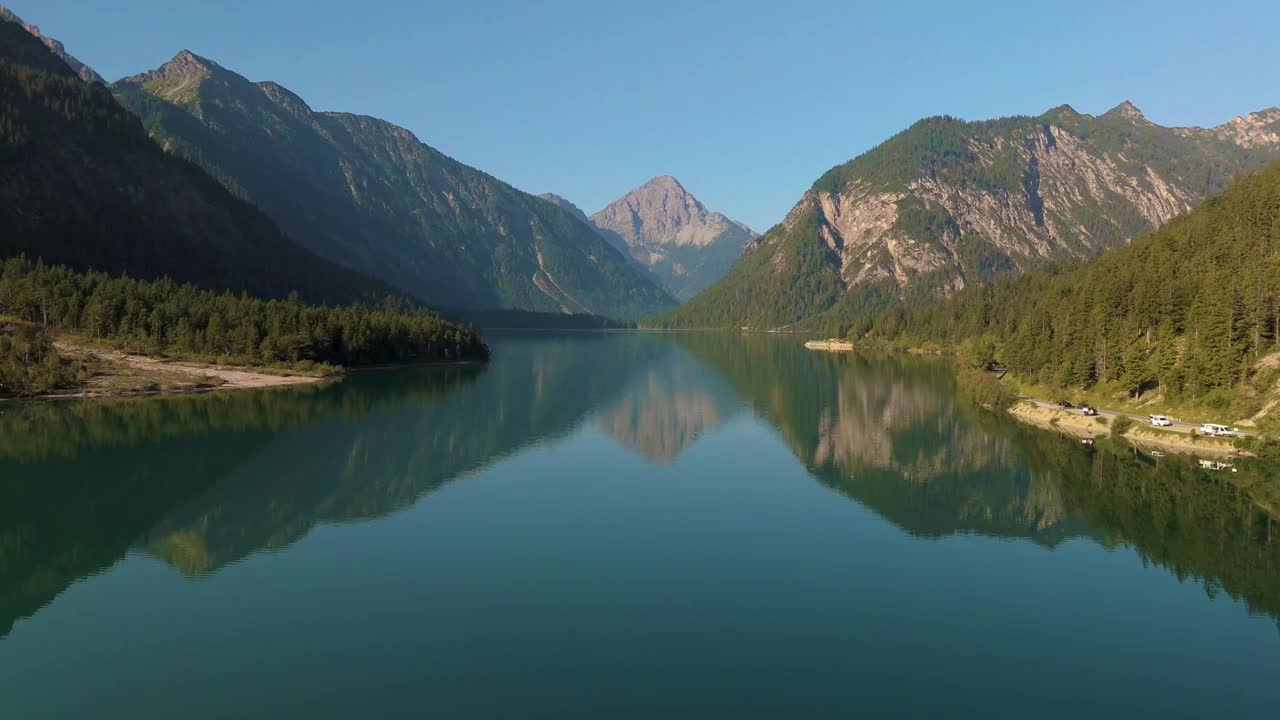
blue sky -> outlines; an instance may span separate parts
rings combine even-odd
[[[1128,98],[1160,124],[1213,125],[1249,111],[1280,104],[1280,87],[1272,78],[1280,63],[1280,2],[1037,2],[865,3],[819,0],[796,2],[518,2],[386,0],[362,3],[289,0],[1,0],[111,80],[158,66],[186,47],[254,80],[276,80],[318,108],[376,115],[409,128],[428,144],[531,192],[556,191],[591,212],[654,175],[672,174],[709,206],[763,231],[780,219],[819,174],[877,144],[921,117],[945,113],[969,119],[1037,113],[1062,103],[1097,114]]]

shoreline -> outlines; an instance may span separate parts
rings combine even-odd
[[[77,387],[14,400],[47,400],[96,399],[196,394],[222,391],[287,387],[337,381],[347,374],[310,375],[257,366],[222,365],[138,355],[116,350],[98,349],[58,340],[56,347],[68,356],[88,363],[92,368],[91,374]]]
[[[263,390],[340,382],[352,374],[405,368],[483,365],[484,360],[433,361],[340,368],[338,372],[321,375],[255,365],[230,365],[154,357],[57,341],[56,345],[65,355],[92,363],[93,373],[79,386],[33,396],[0,397],[0,404],[9,401],[39,401],[108,399],[189,395],[239,390]]]
[[[316,378],[311,381],[259,386],[199,386],[145,390],[100,391],[78,389],[25,397],[8,397],[0,398],[0,403],[9,402],[59,401],[64,400],[104,400],[129,398],[172,397],[244,390],[266,390],[341,381],[342,377]]]
[[[1123,417],[1132,420],[1128,414],[1100,410],[1098,417],[1090,417],[1051,406],[1046,402],[1032,399],[1020,399],[1007,409],[1006,413],[1019,422],[1081,439],[1098,439],[1113,436],[1111,428],[1117,418]],[[1154,428],[1136,423],[1120,436],[1135,445],[1180,454],[1215,458],[1252,456],[1248,452],[1235,447],[1231,440],[1193,435],[1187,432]]]

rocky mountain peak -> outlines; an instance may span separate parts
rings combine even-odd
[[[154,85],[191,86],[208,77],[219,67],[215,64],[185,49],[175,55],[172,59],[155,69],[122,79],[120,83],[138,83]]]
[[[659,190],[667,192],[675,192],[687,194],[686,190],[675,177],[668,175],[661,175],[651,179],[635,191],[632,192],[637,192],[646,190],[650,191]]]
[[[538,198],[556,205],[576,216],[659,280],[665,289],[677,298],[688,299],[723,276],[749,243],[758,236],[750,228],[719,213],[710,211],[673,176],[661,174],[632,190],[589,218],[573,203],[553,193],[544,193]]]
[[[184,49],[179,52],[169,61],[154,71],[170,77],[187,77],[210,74],[220,67],[215,63],[199,56],[189,50]]]
[[[66,52],[65,48],[61,42],[43,35],[38,27],[24,21],[5,6],[0,5],[0,20],[15,23],[39,40],[55,55],[64,62],[85,82],[106,84],[105,80],[94,70]]]
[[[649,180],[590,217],[590,221],[603,236],[662,279],[666,288],[679,298],[687,298],[700,291],[723,274],[756,234],[744,225],[733,221],[722,214],[710,211],[677,180],[669,175],[662,175]]]
[[[627,246],[670,244],[702,246],[709,243],[731,222],[725,216],[710,212],[672,176],[664,175],[654,178],[634,189],[590,218],[597,226],[615,232]]]
[[[214,80],[229,89],[234,87],[237,92],[255,87],[253,83],[213,61],[185,49],[177,53],[173,58],[156,69],[120,80],[116,86],[137,85],[147,92],[169,102],[181,105],[194,103],[199,96],[202,87]],[[295,96],[297,104],[306,105]]]
[[[1107,113],[1107,115],[1118,115],[1134,121],[1145,122],[1149,122],[1141,110],[1134,105],[1131,101],[1125,100]]]

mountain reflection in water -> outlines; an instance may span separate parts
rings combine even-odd
[[[109,569],[131,551],[149,552],[189,576],[213,573],[256,552],[285,549],[319,525],[380,518],[420,502],[433,491],[532,446],[549,446],[577,432],[597,429],[677,478],[682,452],[738,418],[753,417],[771,426],[812,478],[918,537],[941,537],[960,533],[1023,539],[1051,548],[1074,536],[1109,546],[1131,545],[1145,560],[1244,600],[1252,610],[1280,617],[1280,525],[1243,490],[1266,470],[1245,466],[1240,474],[1215,474],[1179,457],[1155,461],[1118,444],[1089,448],[976,409],[958,394],[947,365],[918,359],[805,352],[793,339],[708,334],[580,333],[497,337],[490,364],[362,372],[331,386],[151,399],[9,405],[0,417],[0,638],[79,579]]]

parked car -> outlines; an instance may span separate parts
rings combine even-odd
[[[1084,416],[1098,416],[1100,412],[1096,409],[1088,406],[1082,406],[1081,410]]]
[[[1151,415],[1149,421],[1152,426],[1161,427],[1168,427],[1172,425],[1172,421],[1164,415]]]
[[[1200,428],[1200,432],[1206,436],[1223,437],[1234,437],[1238,436],[1238,429],[1218,424],[1210,423],[1204,423]]]
[[[1064,401],[1059,401],[1058,405],[1062,409],[1072,409],[1076,406],[1067,401],[1063,400]]]

